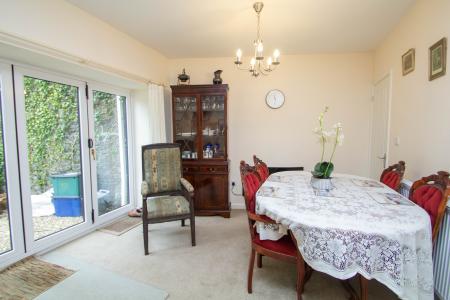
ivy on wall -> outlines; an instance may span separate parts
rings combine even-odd
[[[48,81],[29,77],[24,78],[26,122],[28,154],[32,192],[41,193],[51,188],[50,175],[71,172],[80,172],[80,136],[78,102],[78,88],[73,86]]]

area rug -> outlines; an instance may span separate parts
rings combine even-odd
[[[168,298],[169,294],[163,290],[104,269],[88,263],[66,256],[47,254],[44,259],[64,266],[72,269],[77,270],[75,274],[49,289],[37,297],[36,300],[98,300],[145,300],[149,299],[154,300],[164,300]]]
[[[122,218],[115,222],[107,226],[100,229],[99,230],[99,231],[104,232],[110,234],[119,236],[128,231],[141,224],[142,222],[141,218],[139,217],[131,217],[125,216],[127,217]]]
[[[73,274],[75,272],[60,266],[37,259],[33,257],[30,257],[19,262],[7,268],[0,273],[0,299],[33,299],[42,293]]]

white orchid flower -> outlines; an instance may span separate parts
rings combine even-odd
[[[337,142],[339,146],[342,146],[343,144],[344,138],[344,134],[342,133],[340,133],[337,138]]]
[[[324,125],[324,119],[325,115],[328,111],[328,106],[326,106],[324,110],[320,113],[318,119],[319,123],[319,127],[317,127],[312,131],[318,136],[318,141],[322,147],[321,164],[324,160],[325,149],[328,142],[333,144],[332,148],[332,152],[329,161],[330,164],[333,159],[337,146],[341,146],[344,140],[343,127],[341,123],[339,122],[333,125],[330,129],[326,129]]]

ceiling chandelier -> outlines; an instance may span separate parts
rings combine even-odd
[[[280,53],[278,49],[274,49],[273,56],[268,57],[264,65],[264,56],[263,52],[264,48],[263,43],[260,32],[260,15],[264,5],[262,2],[255,2],[253,7],[257,15],[257,35],[256,39],[253,44],[254,46],[254,55],[251,59],[249,69],[241,68],[242,62],[242,52],[239,48],[236,53],[236,61],[234,62],[238,68],[238,69],[248,71],[250,72],[252,76],[257,77],[261,74],[264,75],[268,75],[269,72],[275,70],[276,66],[280,64],[279,57],[280,57]]]

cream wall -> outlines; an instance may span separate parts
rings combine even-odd
[[[106,23],[94,17],[74,6],[64,1],[52,0],[0,0],[0,6],[3,12],[0,22],[0,32],[14,35],[79,57],[123,71],[159,82],[165,82],[167,71],[167,59],[161,54],[123,33],[115,29]]]
[[[371,53],[358,53],[352,54],[282,56],[282,63],[277,70],[267,77],[253,78],[246,72],[236,70],[232,58],[190,59],[169,60],[169,75],[171,83],[175,85],[177,76],[184,67],[191,78],[191,84],[212,84],[213,72],[218,69],[223,69],[222,79],[230,86],[229,97],[229,140],[230,180],[237,183],[236,191],[240,193],[239,160],[250,161],[253,153],[257,154],[271,166],[303,166],[309,171],[320,158],[320,147],[312,133],[313,128],[317,126],[317,116],[327,104],[331,108],[326,120],[329,126],[338,121],[343,123],[345,135],[345,144],[337,151],[335,163],[337,172],[351,173],[361,175],[368,175],[369,167],[368,163],[370,118],[373,71],[373,58]],[[284,92],[286,100],[284,107],[277,110],[270,109],[265,103],[265,96],[268,91],[276,88]],[[234,207],[243,206],[242,197],[232,195],[231,200]]]
[[[391,118],[390,163],[395,162],[401,159],[407,162],[406,178],[413,180],[440,170],[450,170],[450,116],[450,74],[430,82],[428,80],[428,48],[443,37],[450,38],[450,0],[419,0],[403,18],[398,25],[378,48],[375,53],[374,66],[374,76],[377,80],[392,69],[393,75],[392,103]],[[406,76],[402,76],[401,65],[401,55],[411,48],[416,48],[416,64],[415,71]],[[400,144],[396,146],[394,142],[398,136]]]

